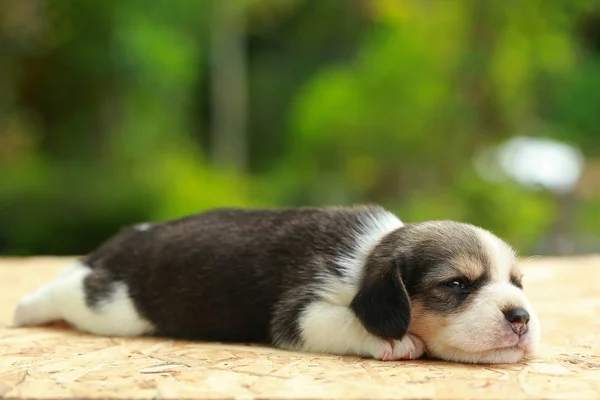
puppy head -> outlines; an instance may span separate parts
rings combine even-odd
[[[361,295],[372,298],[370,310],[373,315],[374,303],[383,305],[365,325],[371,332],[390,339],[394,332],[399,334],[402,326],[408,326],[408,331],[422,338],[430,356],[451,361],[474,363],[514,363],[535,351],[540,338],[539,321],[523,290],[520,272],[517,267],[515,253],[510,246],[486,230],[467,224],[448,221],[432,221],[424,223],[409,224],[388,235],[375,249],[369,258]],[[390,298],[402,299],[391,305]],[[389,295],[394,290],[397,296]],[[385,326],[386,330],[375,328]]]

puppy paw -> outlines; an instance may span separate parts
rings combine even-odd
[[[39,318],[38,314],[33,303],[29,298],[25,297],[18,304],[15,310],[13,317],[13,325],[18,327],[23,326],[34,325]]]
[[[33,293],[25,296],[20,300],[13,314],[13,326],[18,327],[41,325],[54,320],[54,314],[52,308],[52,306],[48,300],[36,293]]]
[[[418,337],[412,334],[407,334],[400,340],[382,340],[377,347],[376,351],[373,353],[373,357],[379,360],[387,361],[415,359],[419,358],[425,353],[425,346],[423,341]]]

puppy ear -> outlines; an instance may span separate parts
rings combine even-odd
[[[400,275],[400,268],[392,261],[387,262],[370,259],[366,266],[366,272],[358,292],[351,302],[350,307],[362,323],[368,332],[383,339],[391,339],[400,340],[406,333],[411,321],[411,313],[409,297]],[[380,265],[383,263],[388,265]]]

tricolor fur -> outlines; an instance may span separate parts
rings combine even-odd
[[[125,229],[20,302],[15,313],[15,325],[24,326],[64,320],[79,329],[100,335],[119,336],[155,335],[211,341],[263,343],[290,350],[360,356],[389,360],[420,357],[425,352],[432,357],[461,362],[513,363],[534,352],[540,338],[539,322],[523,290],[514,252],[509,245],[486,230],[467,224],[449,221],[432,221],[404,225],[395,215],[376,205],[344,208],[308,208],[271,210],[219,209],[176,220],[153,224],[143,224]]]

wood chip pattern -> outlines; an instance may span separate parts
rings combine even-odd
[[[381,362],[369,359],[293,353],[255,346],[191,342],[149,338],[124,339],[97,337],[76,332],[64,326],[56,326],[20,329],[10,327],[13,309],[19,297],[47,281],[69,260],[56,258],[0,259],[0,398],[31,398],[200,399],[252,399],[265,398],[288,399],[296,398],[309,399],[392,399],[424,398],[433,399],[528,399],[532,398],[565,399],[600,398],[600,256],[590,256],[573,259],[555,259],[541,258],[524,263],[526,289],[540,316],[543,340],[540,352],[536,358],[514,365],[469,365],[432,361]]]

